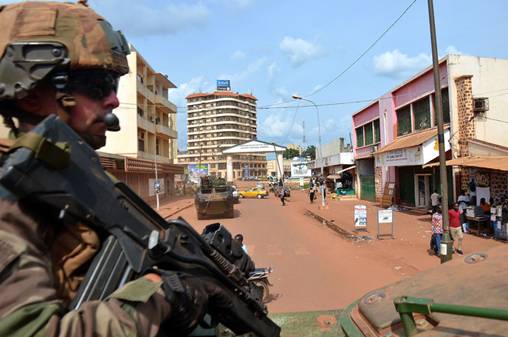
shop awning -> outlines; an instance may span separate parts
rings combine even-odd
[[[447,166],[456,166],[471,167],[487,169],[498,170],[508,172],[508,156],[472,156],[468,157],[460,157],[455,159],[449,160],[446,163]]]
[[[339,179],[342,177],[339,174],[346,171],[351,170],[356,168],[356,165],[354,165],[352,166],[347,168],[339,171],[334,174],[335,175],[329,175],[328,174],[327,179]]]
[[[415,147],[421,145],[428,140],[436,136],[437,134],[437,128],[433,128],[420,132],[414,133],[404,136],[400,136],[396,138],[393,142],[377,150],[374,154],[379,154],[396,150],[407,148]]]
[[[398,137],[391,143],[381,148],[374,153],[376,160],[376,166],[420,166],[430,162],[439,156],[439,150],[437,138],[437,129],[433,128],[426,130],[417,132],[409,135]],[[447,127],[444,133],[445,147],[445,151],[450,150],[450,131]]]

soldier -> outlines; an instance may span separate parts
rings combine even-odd
[[[101,237],[91,228],[79,223],[62,223],[53,211],[39,207],[24,199],[18,199],[15,192],[0,186],[0,336],[155,336],[162,322],[166,323],[170,332],[182,335],[191,330],[200,321],[208,305],[229,305],[221,290],[212,285],[186,275],[181,280],[186,292],[170,295],[163,276],[151,272],[125,285],[103,301],[91,301],[83,304],[79,310],[70,311],[66,309],[76,292],[85,272],[101,243]],[[110,24],[88,7],[85,0],[77,3],[26,2],[0,6],[0,112],[13,137],[26,133],[49,114],[57,114],[91,146],[96,149],[104,145],[106,129],[119,129],[111,111],[119,105],[116,93],[118,78],[129,71],[126,57],[128,46],[121,33],[113,30]]]

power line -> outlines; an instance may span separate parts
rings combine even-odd
[[[405,10],[401,13],[397,19],[393,22],[388,27],[374,42],[370,44],[368,48],[363,52],[347,67],[340,73],[325,85],[317,89],[306,97],[310,97],[321,91],[330,85],[352,68],[355,64],[375,46],[391,29],[408,11],[415,3],[418,0],[413,0]]]
[[[416,2],[418,0],[413,0],[405,10],[399,15],[395,21],[391,23],[375,41],[369,45],[367,49],[366,49],[348,66],[341,72],[330,81],[323,86],[318,88],[311,93],[303,97],[310,97],[321,91],[329,86],[338,79],[342,76],[348,71],[379,42],[400,20],[409,10]],[[290,101],[274,104],[268,106],[273,106],[279,104],[289,103]]]

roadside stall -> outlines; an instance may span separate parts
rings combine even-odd
[[[332,193],[334,193],[338,196],[351,195],[355,195],[355,191],[353,183],[353,176],[351,172],[357,167],[353,165],[353,166],[347,168],[339,171],[332,175],[328,175],[326,178],[326,185]]]
[[[462,189],[468,193],[470,200],[468,207],[465,209],[468,226],[471,233],[479,235],[491,235],[496,238],[505,240],[508,239],[508,156],[472,156],[468,157],[462,157],[446,161],[447,166],[457,166],[461,167],[461,183]]]

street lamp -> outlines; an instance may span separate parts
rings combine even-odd
[[[319,109],[317,105],[311,100],[302,97],[298,95],[295,94],[291,97],[296,100],[301,100],[309,102],[315,107],[317,115],[318,129],[318,141],[319,149],[320,165],[320,169],[321,175],[324,180],[324,174],[322,150],[321,137],[320,124]],[[324,182],[320,187],[322,199],[322,207],[325,207],[325,197],[324,192],[325,186]]]

